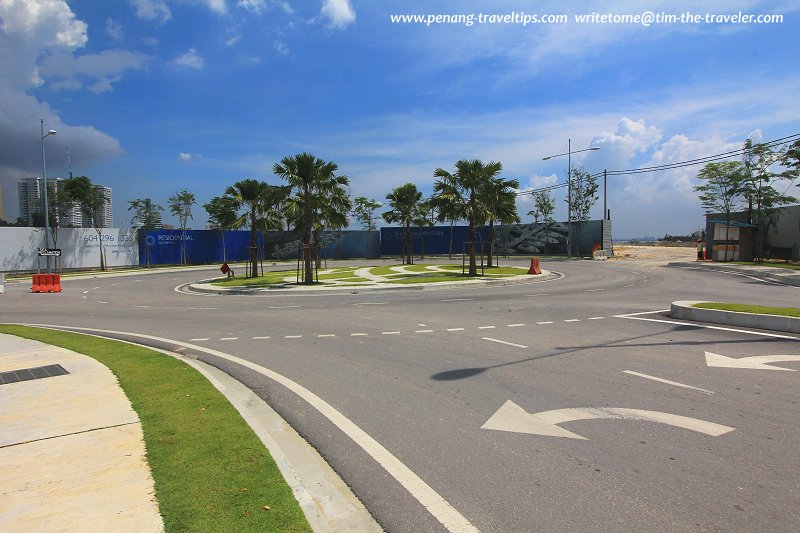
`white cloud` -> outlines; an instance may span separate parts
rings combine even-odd
[[[0,28],[7,36],[17,36],[28,44],[44,48],[55,47],[69,49],[75,49],[84,46],[88,40],[86,32],[88,24],[77,19],[66,2],[58,0],[5,0],[0,3]]]
[[[227,11],[226,0],[203,0],[203,1],[211,11],[220,14],[225,14]]]
[[[281,55],[285,56],[289,55],[290,51],[288,47],[284,42],[280,41],[276,41],[274,44],[274,48],[277,53]]]
[[[120,42],[123,38],[123,30],[121,24],[117,21],[109,17],[106,21],[106,25],[105,29],[106,33],[109,37],[115,41]]]
[[[189,68],[198,69],[202,69],[204,65],[204,60],[197,52],[195,48],[191,48],[186,52],[177,57],[172,61],[177,65]]]
[[[169,6],[162,0],[130,0],[133,6],[137,16],[141,19],[148,20],[153,20],[164,23],[171,19],[172,15]]]
[[[179,157],[182,161],[186,162],[190,162],[192,159],[192,154],[190,153],[179,153]]]
[[[354,22],[356,18],[356,14],[349,1],[350,0],[323,0],[321,15],[329,21],[328,27],[340,29]]]
[[[239,0],[237,4],[239,7],[253,12],[260,13],[266,8],[266,4],[265,0]]]
[[[55,88],[77,90],[87,86],[92,92],[101,93],[112,89],[113,84],[121,79],[121,75],[124,71],[145,69],[149,57],[139,53],[122,50],[108,50],[97,54],[89,54],[80,56],[64,53],[55,53],[46,57],[42,62],[38,72],[44,79],[52,81]]]

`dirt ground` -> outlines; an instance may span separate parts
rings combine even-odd
[[[688,247],[658,246],[622,245],[614,245],[614,256],[609,259],[616,260],[634,260],[677,261],[696,260],[696,246]]]

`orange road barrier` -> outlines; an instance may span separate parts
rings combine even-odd
[[[60,283],[60,274],[34,274],[32,277],[32,287],[31,291],[36,293],[43,292],[61,292],[62,290]]]
[[[527,273],[533,275],[538,275],[542,274],[542,270],[541,270],[539,262],[539,258],[532,258],[531,260],[531,264],[530,268]]]

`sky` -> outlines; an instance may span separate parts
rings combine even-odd
[[[405,1],[327,0],[0,0],[0,178],[7,221],[17,217],[16,181],[23,177],[42,175],[40,118],[58,134],[45,138],[47,177],[89,176],[93,182],[113,188],[115,227],[130,226],[130,200],[149,198],[166,208],[168,196],[185,188],[197,196],[190,227],[204,229],[208,217],[202,205],[237,181],[248,177],[281,184],[271,168],[282,158],[307,151],[336,164],[350,179],[351,194],[383,201],[392,189],[410,181],[430,196],[436,167],[451,170],[460,158],[502,162],[504,177],[518,179],[522,190],[566,182],[568,157],[548,157],[595,146],[601,150],[573,154],[572,165],[592,173],[683,161],[737,149],[746,138],[768,141],[800,132],[799,3],[749,0],[613,2],[469,0]],[[609,177],[606,197],[616,238],[689,234],[703,226],[703,212],[694,189],[698,166],[664,172]],[[706,21],[705,15],[780,15],[783,21],[760,24]],[[566,15],[566,21],[545,24],[523,23],[530,16]],[[557,189],[555,219],[566,220],[565,189]],[[520,195],[517,206],[524,222],[533,206],[529,195]],[[425,23],[393,22],[392,15],[421,15]],[[603,183],[591,218],[602,218]],[[667,18],[688,13],[702,17],[700,23]],[[644,20],[622,21],[613,17],[644,14]],[[579,22],[575,16],[594,13],[595,21]],[[509,15],[509,23],[488,15]],[[167,213],[163,222],[177,224]]]

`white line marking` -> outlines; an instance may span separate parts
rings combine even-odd
[[[449,332],[458,331],[464,331],[465,328],[449,328],[445,330]]]
[[[422,323],[418,323],[418,326],[421,327],[427,327],[427,325]]]
[[[602,289],[603,288],[599,289],[591,289],[585,291],[587,292],[596,292],[603,291],[606,289]]]
[[[424,330],[415,330],[415,333],[431,333],[435,331],[431,329],[426,329]]]
[[[271,306],[267,308],[269,309],[280,309],[297,308],[302,307],[299,305],[291,305],[287,306]]]
[[[597,317],[591,317],[587,319],[589,320],[601,320],[606,318],[607,317],[599,316],[595,316]]]
[[[302,335],[287,335],[283,337],[286,339],[293,339],[302,338]]]
[[[390,302],[364,302],[360,303],[356,303],[352,304],[355,306],[370,305],[385,305],[389,303]]]
[[[351,333],[350,336],[368,336],[368,333]]]
[[[317,337],[320,338],[325,338],[334,337],[337,335],[333,334],[318,334]]]
[[[672,381],[641,373],[636,372],[634,371],[626,370],[622,372],[624,373],[663,383],[680,387],[699,391],[706,394],[713,394],[715,392],[704,389]]]
[[[536,294],[529,294],[525,296],[527,296],[531,297],[542,296],[549,296],[549,293],[540,293]]]
[[[635,285],[633,284],[627,284],[629,285],[624,285],[623,288],[627,288],[632,287]]]
[[[211,339],[209,338],[192,338],[194,339],[189,339],[190,342],[197,341],[207,341]]]
[[[99,286],[97,287],[93,287],[92,291],[93,290],[96,290],[100,288]]]
[[[516,323],[514,324],[508,324],[507,327],[521,327],[525,325],[525,324],[520,323]]]
[[[541,325],[552,324],[555,322],[551,321],[540,321],[542,322],[537,322],[537,325]]]
[[[135,305],[132,307],[137,308],[148,309],[152,307],[148,305]]]
[[[434,490],[410,469],[367,433],[320,397],[296,382],[276,372],[246,360],[215,350],[195,345],[148,335],[106,330],[92,330],[88,328],[69,328],[69,329],[128,335],[164,342],[171,342],[231,361],[251,369],[282,385],[299,396],[338,427],[373,458],[402,485],[446,528],[451,531],[478,533],[478,529],[473,525]],[[38,324],[42,327],[56,327]]]
[[[88,294],[89,291],[87,290],[88,291],[83,291],[82,295],[83,294]]]
[[[214,310],[217,308],[211,307],[191,307],[185,309],[192,310]]]
[[[578,322],[581,320],[579,319],[568,319],[564,320],[564,322]]]
[[[472,301],[475,299],[471,298],[455,298],[453,299],[444,299],[440,301],[444,302],[448,302],[467,301]]]
[[[644,315],[661,313],[670,311],[670,309],[665,309],[661,310],[651,311],[632,313],[627,314],[613,315],[613,316],[617,318],[624,318]]]
[[[800,338],[791,336],[752,331],[740,329],[700,324],[689,322],[680,322],[668,320],[654,319],[623,315],[618,315],[617,318],[646,321],[692,327],[741,333],[759,336],[795,340],[800,340]]]
[[[496,326],[479,326],[478,329],[496,329]]]
[[[386,331],[381,333],[384,335],[398,335],[402,332],[398,331]]]
[[[264,340],[272,338],[269,336],[256,336],[251,338],[253,339],[251,340]]]
[[[223,341],[238,340],[238,337],[223,337],[225,338],[221,338],[218,340]]]
[[[97,301],[97,303],[102,304],[107,304],[110,302],[104,301]]]
[[[486,337],[481,338],[485,340],[510,346],[521,348],[523,349],[528,348],[528,346],[509,342],[497,339]]]

